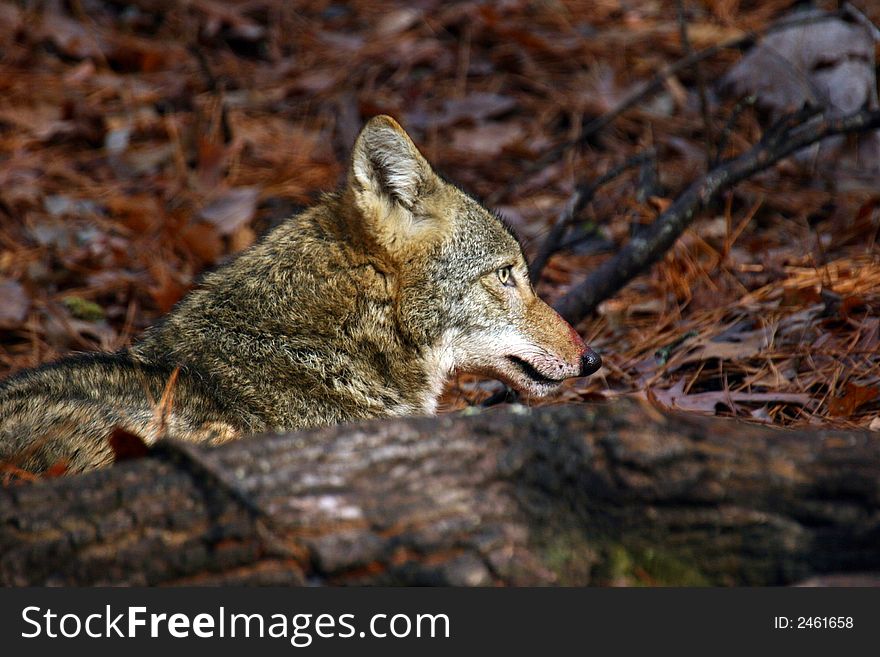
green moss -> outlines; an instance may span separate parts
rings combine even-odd
[[[104,319],[105,315],[104,309],[96,303],[76,296],[68,296],[61,300],[75,318],[87,321],[98,321]]]
[[[621,545],[614,544],[607,548],[607,562],[608,577],[613,581],[625,581],[632,580],[634,575],[634,563],[628,551]]]
[[[709,586],[711,583],[701,571],[688,559],[662,551],[651,548],[643,551],[638,560],[643,566],[646,572],[661,585],[678,586]]]
[[[636,538],[631,542],[604,539],[590,540],[577,528],[561,528],[557,526],[552,531],[548,528],[541,532],[538,548],[542,564],[556,575],[556,582],[561,585],[689,586],[708,586],[714,584],[699,568],[698,560],[682,554],[647,546]]]
[[[669,586],[708,586],[712,583],[698,568],[694,562],[683,555],[674,554],[654,547],[628,547],[620,543],[608,543],[603,548],[603,567],[596,573],[597,577],[610,584],[619,583],[628,585]]]
[[[540,551],[542,564],[556,575],[558,584],[566,586],[585,585],[592,584],[592,571],[598,559],[598,554],[578,531],[563,531],[546,536]]]

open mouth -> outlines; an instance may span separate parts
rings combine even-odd
[[[539,383],[550,385],[558,385],[562,380],[550,378],[542,374],[528,362],[516,356],[510,355],[506,358],[513,363],[529,378]]]

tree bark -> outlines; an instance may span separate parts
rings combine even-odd
[[[662,414],[642,402],[528,408],[513,405],[477,413],[380,421],[240,441],[217,448],[161,443],[148,457],[92,473],[0,489],[0,582],[6,585],[183,584],[252,583],[516,585],[638,583],[675,584],[785,584],[828,573],[880,570],[880,434],[867,432],[784,432],[729,420]]]

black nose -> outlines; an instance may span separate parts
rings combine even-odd
[[[588,376],[599,370],[602,364],[601,358],[598,354],[588,347],[581,358],[581,367],[580,376]]]

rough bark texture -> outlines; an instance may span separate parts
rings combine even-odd
[[[663,415],[645,404],[623,402],[611,405],[573,405],[528,409],[514,405],[473,414],[376,422],[246,440],[213,449],[165,444],[148,457],[89,474],[0,489],[0,581],[4,584],[110,584],[309,583],[332,584],[600,584],[623,580],[667,584],[783,584],[831,572],[880,570],[880,433],[784,432],[731,421],[680,415]]]

